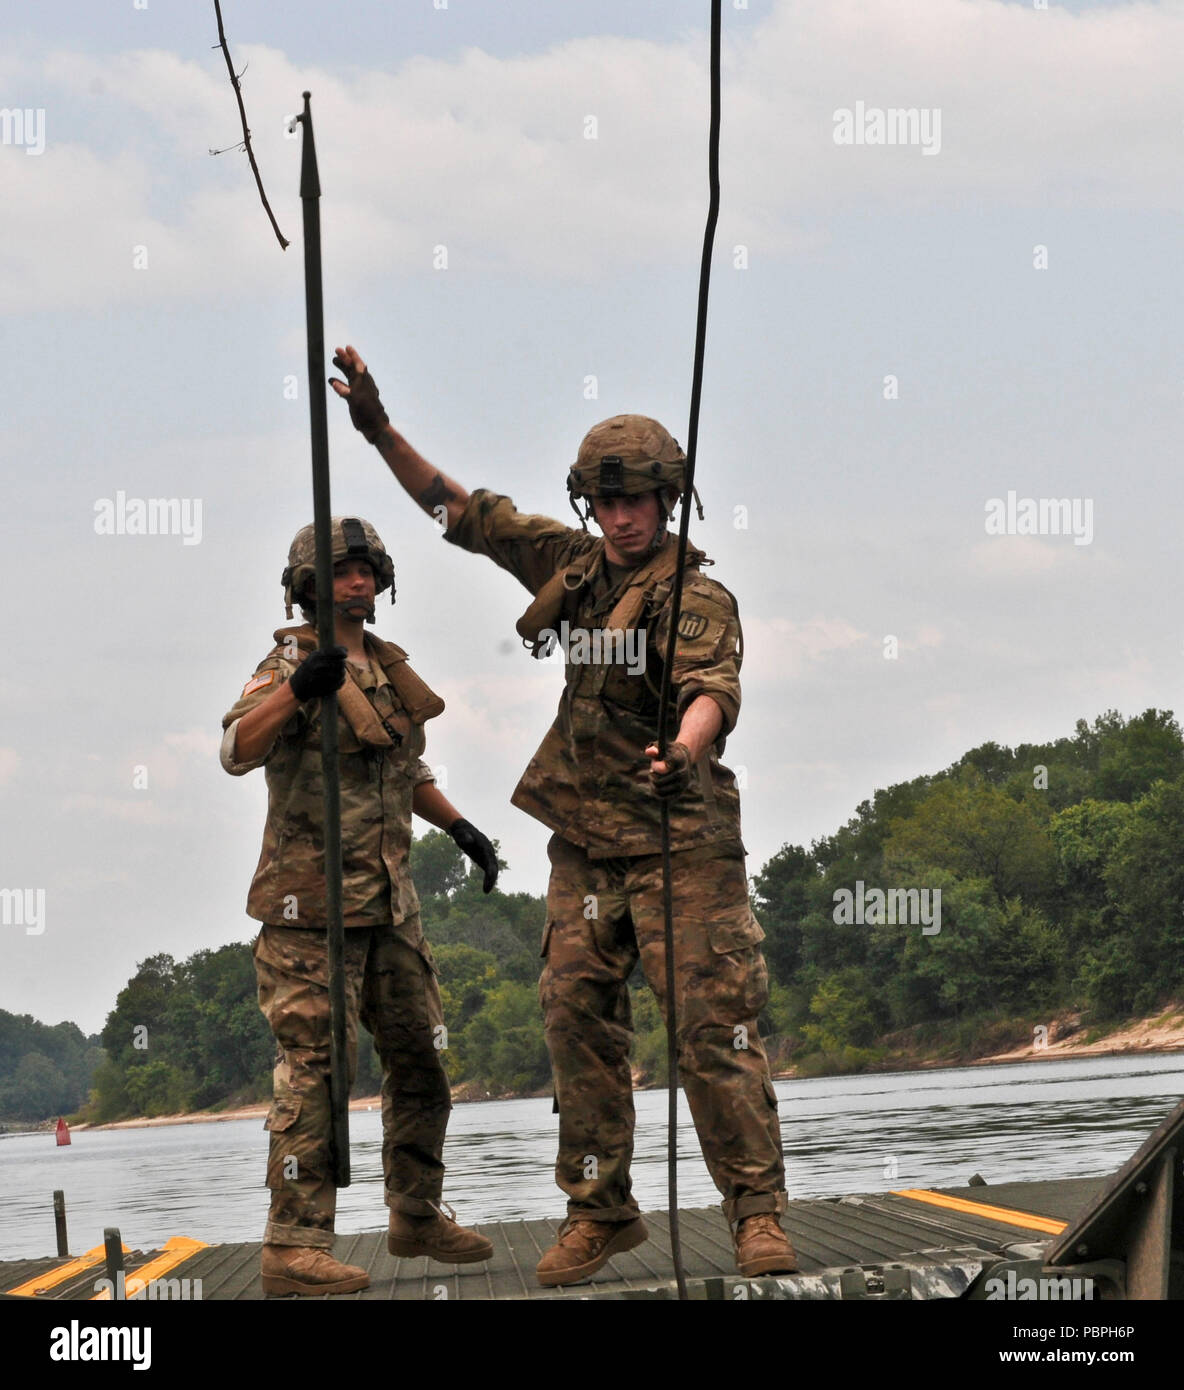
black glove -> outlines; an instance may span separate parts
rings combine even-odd
[[[345,671],[346,649],[340,645],[325,650],[319,649],[313,652],[303,661],[290,678],[289,682],[293,695],[301,702],[335,692],[345,683]]]
[[[368,370],[359,373],[343,356],[335,355],[332,363],[346,375],[349,388],[348,404],[352,423],[372,445],[381,431],[389,422],[389,418],[382,405],[377,386]]]
[[[688,789],[692,781],[693,767],[691,763],[689,750],[679,742],[669,743],[662,761],[666,764],[667,772],[657,773],[651,770],[650,777],[651,785],[658,796],[664,799],[675,798]]]
[[[484,871],[483,892],[487,894],[492,890],[498,877],[499,867],[496,852],[490,840],[465,819],[458,819],[449,829],[450,836],[461,850]]]

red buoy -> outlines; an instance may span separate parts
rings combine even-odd
[[[56,1128],[56,1145],[61,1146],[71,1144],[71,1138],[68,1126],[63,1118],[59,1117]]]

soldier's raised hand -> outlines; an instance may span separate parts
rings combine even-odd
[[[333,364],[345,375],[347,384],[329,377],[329,384],[338,396],[348,401],[352,422],[370,443],[374,443],[381,431],[390,421],[382,405],[376,384],[357,350],[351,344],[334,350]]]

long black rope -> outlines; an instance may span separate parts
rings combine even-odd
[[[712,0],[710,74],[709,186],[710,198],[701,258],[692,389],[686,453],[686,463],[670,621],[660,693],[657,744],[659,761],[665,757],[667,722],[671,697],[671,678],[677,642],[696,461],[711,261],[720,199],[719,171],[721,0]],[[678,1054],[669,805],[664,799],[661,805],[661,831],[663,874],[666,1022],[668,1069],[668,1151],[667,1160],[669,1233],[679,1300],[688,1298],[680,1241],[677,1186],[677,1120]]]

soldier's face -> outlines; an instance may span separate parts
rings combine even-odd
[[[659,524],[659,509],[657,495],[652,492],[610,498],[596,497],[592,499],[593,514],[605,537],[607,556],[611,563],[624,565],[637,564],[647,557]]]
[[[334,605],[338,614],[348,620],[363,622],[368,615],[373,616],[376,587],[375,573],[369,563],[362,559],[347,559],[334,563]],[[309,579],[308,590],[315,598],[315,581]]]

